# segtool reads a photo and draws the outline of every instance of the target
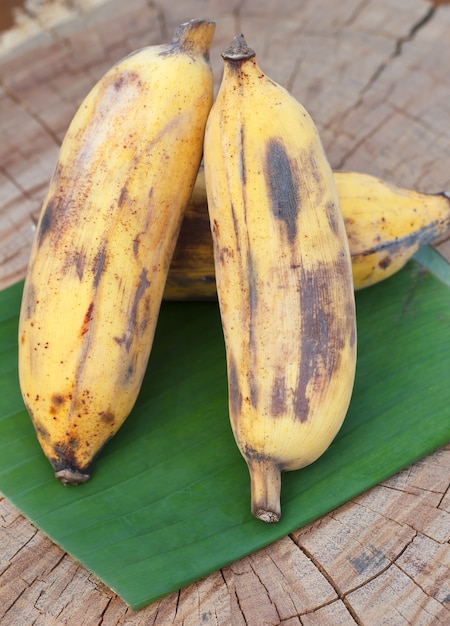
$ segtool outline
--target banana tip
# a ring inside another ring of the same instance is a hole
[[[273,511],[263,510],[264,509],[259,509],[255,511],[254,510],[253,514],[256,518],[266,523],[271,524],[278,523],[280,519],[280,514]]]
[[[56,478],[64,485],[77,485],[85,482],[89,480],[91,474],[84,473],[74,469],[70,468],[65,468],[54,472]]]

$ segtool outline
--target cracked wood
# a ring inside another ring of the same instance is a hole
[[[23,278],[34,231],[33,218],[41,205],[64,132],[82,98],[105,70],[120,57],[138,47],[166,40],[183,19],[201,12],[218,23],[211,55],[217,86],[223,65],[219,55],[234,34],[243,31],[249,42],[260,42],[258,55],[262,68],[290,90],[314,115],[332,166],[369,172],[404,186],[432,192],[450,188],[450,109],[449,58],[447,52],[450,11],[445,2],[374,0],[279,2],[235,1],[224,5],[215,0],[165,4],[148,0],[74,0],[70,3],[46,0],[23,16],[20,26],[0,38],[0,289]],[[288,626],[340,626],[381,624],[442,624],[450,622],[449,570],[450,566],[450,446],[447,446],[317,521],[266,548],[136,612],[29,523],[6,499],[0,499],[0,622],[5,626],[21,623],[103,626],[168,624],[183,625],[251,626],[261,623]],[[438,249],[450,259],[450,239],[439,244]]]

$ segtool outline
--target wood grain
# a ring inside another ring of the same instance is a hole
[[[332,168],[364,171],[421,191],[450,190],[450,57],[448,50],[450,7],[421,0],[343,0],[339,4],[328,0],[230,0],[191,0],[169,3],[147,0],[41,0],[19,19],[19,25],[0,36],[0,289],[23,278],[34,230],[33,215],[40,209],[62,137],[80,101],[98,78],[121,56],[141,46],[169,40],[178,24],[195,16],[216,19],[217,29],[211,56],[217,88],[223,71],[220,53],[235,34],[243,31],[250,46],[257,48],[259,65],[271,77],[288,88],[308,109],[318,125]],[[137,612],[128,608],[123,601],[34,527],[4,498],[0,500],[0,620],[3,626],[22,624],[83,626],[152,625],[286,626],[450,624],[450,446],[445,447],[324,517],[269,546]],[[450,259],[449,239],[436,245]]]

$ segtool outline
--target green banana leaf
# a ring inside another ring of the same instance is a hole
[[[449,265],[431,248],[426,248],[398,274],[380,284],[357,293],[358,349],[357,375],[352,402],[343,427],[326,453],[309,467],[282,475],[282,520],[276,525],[267,525],[251,516],[248,471],[234,441],[228,419],[225,356],[219,313],[216,303],[163,303],[153,349],[142,390],[132,414],[98,458],[91,480],[82,485],[65,487],[57,481],[36,440],[33,428],[22,402],[17,379],[17,326],[22,284],[18,284],[0,293],[0,491],[34,524],[123,598],[135,610],[264,546],[337,507],[449,441],[450,435],[450,277]]]

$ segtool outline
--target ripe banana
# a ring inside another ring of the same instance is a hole
[[[164,293],[164,300],[217,300],[215,276],[213,246],[207,204],[204,168],[200,167],[193,190],[185,211],[179,235],[167,277]]]
[[[334,176],[349,242],[352,264],[354,288],[358,290],[384,280],[401,269],[420,247],[431,243],[450,230],[450,195],[445,192],[433,194],[420,193],[397,186],[374,176],[357,172],[334,171]],[[200,169],[191,198],[188,204],[168,275],[164,296],[167,300],[187,300],[216,299],[213,247],[208,215],[204,169]]]
[[[401,269],[419,248],[434,241],[450,229],[450,196],[445,192],[433,194],[426,194],[402,188],[366,174],[350,172],[334,172],[335,179],[342,207],[352,259],[353,276],[355,289],[362,289],[386,279]]]
[[[61,482],[76,484],[88,480],[95,455],[126,419],[136,401],[148,360],[168,269],[186,204],[193,188],[202,156],[204,129],[213,98],[213,80],[208,57],[215,26],[214,22],[193,19],[179,27],[171,44],[147,47],[130,54],[110,69],[85,98],[71,123],[61,147],[59,157],[39,219],[25,281],[19,325],[19,376],[23,398],[34,424],[41,447]]]
[[[212,232],[218,297],[226,347],[230,419],[236,442],[247,463],[251,479],[251,508],[254,516],[266,522],[278,522],[280,515],[281,472],[300,468],[313,462],[325,451],[337,433],[346,414],[353,388],[356,360],[356,324],[350,253],[334,179],[313,122],[303,107],[285,90],[263,74],[257,64],[254,51],[249,49],[242,35],[234,38],[229,49],[224,52],[224,74],[217,98],[209,115],[205,133],[204,160],[207,197]]]

